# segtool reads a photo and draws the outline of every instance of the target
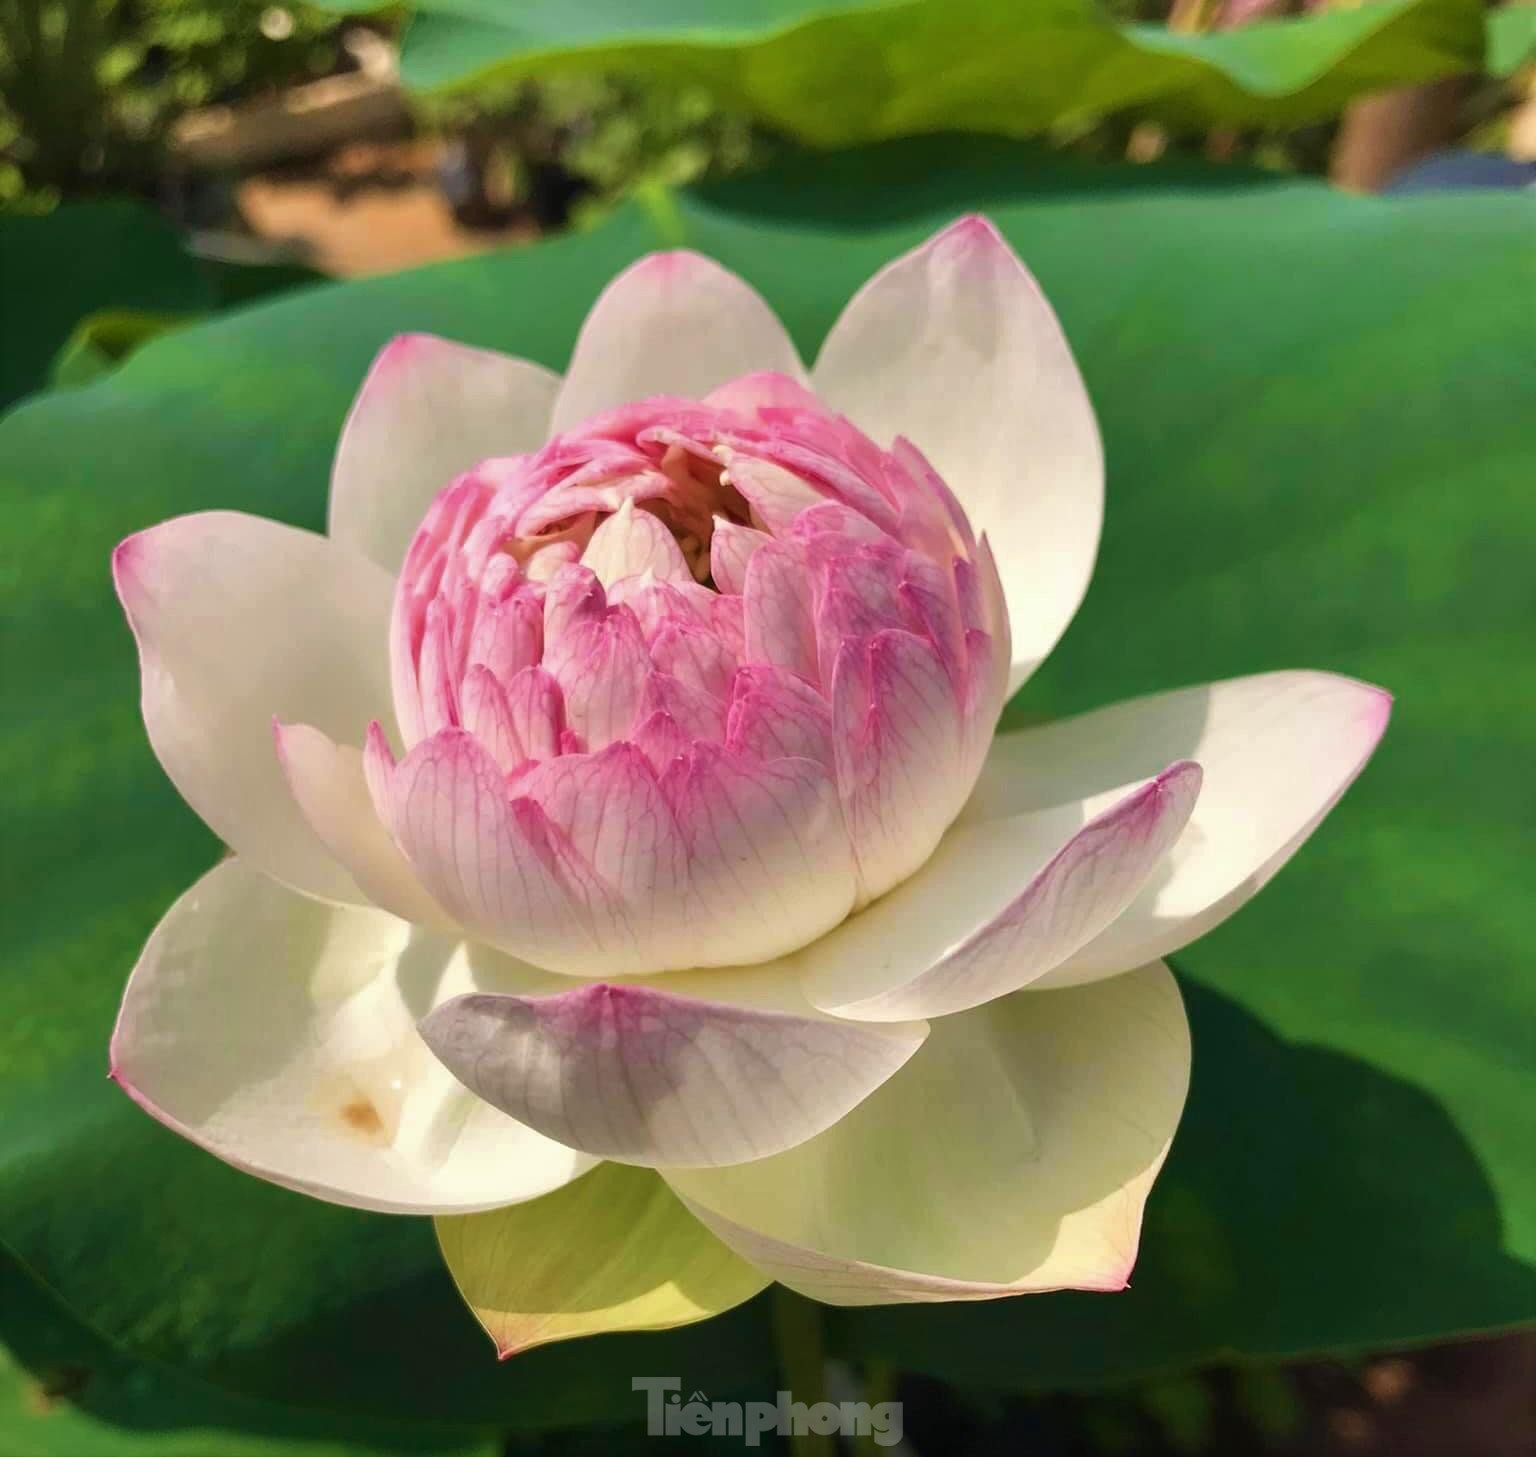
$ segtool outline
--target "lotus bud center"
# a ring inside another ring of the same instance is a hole
[[[622,759],[631,794],[655,796],[677,827],[679,866],[653,866],[653,873],[687,882],[701,835],[740,834],[741,878],[779,927],[715,959],[792,949],[906,878],[926,860],[972,788],[1006,691],[1007,620],[992,558],[943,480],[917,447],[901,438],[879,445],[786,376],[755,375],[727,384],[702,401],[658,396],[594,416],[531,454],[486,460],[444,486],[413,539],[397,588],[391,647],[396,702],[407,751],[450,730],[470,735],[495,767],[511,800],[535,804],[560,847],[580,806],[565,801],[573,777],[615,775]],[[776,917],[766,906],[803,892],[803,858],[825,854],[846,864],[847,892],[805,912]]]

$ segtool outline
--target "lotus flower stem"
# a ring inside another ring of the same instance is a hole
[[[894,1366],[885,1361],[872,1360],[864,1363],[862,1400],[872,1407],[897,1400],[898,1374]],[[851,1438],[850,1447],[856,1457],[884,1457],[889,1450],[871,1431]]]
[[[807,1406],[827,1400],[825,1343],[820,1306],[777,1284],[772,1289],[775,1342],[782,1387],[790,1392],[793,1400]],[[807,1432],[789,1435],[789,1449],[794,1457],[833,1457],[837,1450],[834,1437]]]

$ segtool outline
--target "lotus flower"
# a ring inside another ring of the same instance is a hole
[[[347,420],[334,463],[327,538],[229,511],[169,520],[121,543],[114,576],[141,653],[144,717],[155,752],[184,797],[234,852],[169,910],[133,971],[112,1045],[112,1076],[153,1116],[229,1163],[292,1189],[366,1209],[436,1215],[450,1268],[504,1352],[592,1330],[670,1326],[726,1308],[773,1280],[833,1304],[982,1299],[1062,1287],[1120,1289],[1135,1258],[1142,1207],[1178,1123],[1189,1071],[1188,1025],[1164,958],[1239,909],[1306,839],[1373,752],[1390,710],[1382,690],[1325,673],[1290,671],[1185,688],[994,738],[1001,707],[1052,648],[1088,587],[1102,516],[1102,458],[1092,408],[1058,323],[1031,277],[989,222],[970,217],[888,266],[852,298],[809,373],[764,300],[720,266],[685,251],[647,257],[612,282],[586,319],[564,380],[529,362],[421,336],[398,337],[377,357]]]

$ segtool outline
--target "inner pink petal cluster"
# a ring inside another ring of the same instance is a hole
[[[762,961],[802,947],[923,864],[971,791],[1005,695],[1010,644],[1001,587],[991,557],[948,488],[915,447],[899,437],[885,450],[784,375],[752,375],[722,387],[702,401],[657,396],[594,417],[529,455],[486,460],[441,491],[411,543],[397,589],[390,642],[394,699],[407,753],[397,762],[376,726],[365,754],[370,787],[382,819],[434,898],[473,933],[551,970],[608,975]]]

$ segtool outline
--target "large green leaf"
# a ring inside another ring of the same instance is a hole
[[[78,383],[113,366],[151,334],[214,308],[234,306],[320,279],[322,275],[302,265],[254,263],[194,258],[162,217],[136,199],[116,198],[67,203],[46,215],[0,215],[0,324],[4,328],[0,359],[0,411],[20,397],[53,383]]]
[[[1483,48],[1481,9],[1475,0],[1384,0],[1214,33],[1180,35],[1160,26],[1118,24],[1093,0],[755,0],[723,7],[712,0],[528,0],[512,7],[497,0],[418,0],[403,52],[403,77],[418,89],[449,89],[530,75],[605,72],[706,87],[732,108],[820,146],[952,129],[1023,136],[1064,120],[1093,117],[1130,108],[1195,123],[1294,125],[1334,114],[1352,95],[1479,67]]]
[[[180,1375],[124,1355],[76,1318],[7,1256],[0,1255],[0,1449],[9,1457],[211,1457],[419,1457],[495,1457],[501,1446],[494,1438],[468,1434],[401,1433],[382,1424],[289,1411],[218,1392]]]
[[[1516,196],[1349,199],[1307,182],[1259,183],[1229,174],[1160,192],[1137,170],[1083,171],[1009,148],[933,142],[834,160],[682,206],[666,227],[757,281],[810,351],[853,286],[880,262],[967,206],[986,205],[1041,275],[1077,348],[1104,422],[1112,478],[1101,568],[1079,621],[1014,711],[1033,717],[1206,677],[1299,664],[1353,671],[1394,687],[1400,709],[1380,757],[1325,829],[1259,902],[1185,955],[1197,1061],[1189,1119],[1150,1210],[1143,1262],[1129,1295],[1039,1297],[982,1307],[860,1312],[834,1321],[844,1351],[1008,1385],[1090,1381],[1233,1351],[1272,1353],[1419,1338],[1536,1318],[1536,1119],[1527,1052],[1536,991],[1522,958],[1536,938],[1536,906],[1524,891],[1535,846],[1530,494],[1536,427],[1523,300],[1536,284],[1531,200]],[[28,403],[0,427],[0,490],[14,541],[3,609],[12,689],[0,733],[8,766],[5,948],[0,967],[0,1236],[50,1288],[120,1341],[252,1393],[381,1413],[526,1425],[635,1415],[630,1375],[665,1371],[712,1392],[769,1383],[762,1302],[676,1333],[603,1338],[530,1353],[500,1367],[447,1286],[424,1224],[322,1207],[234,1174],[141,1117],[101,1077],[113,1004],[140,938],[217,848],[163,782],[141,738],[131,646],[110,597],[105,557],[118,535],[175,511],[230,505],[317,525],[333,437],[370,353],[393,331],[424,328],[561,364],[585,307],[610,273],[653,242],[653,227],[629,211],[595,234],[308,293],[158,339],[97,385]]]
[[[110,308],[172,314],[205,310],[215,302],[213,285],[184,250],[172,229],[147,208],[125,199],[65,205],[47,216],[0,216],[0,317],[3,321],[4,344],[0,351],[0,409],[25,394],[48,383],[50,366],[80,320],[92,312]]]

